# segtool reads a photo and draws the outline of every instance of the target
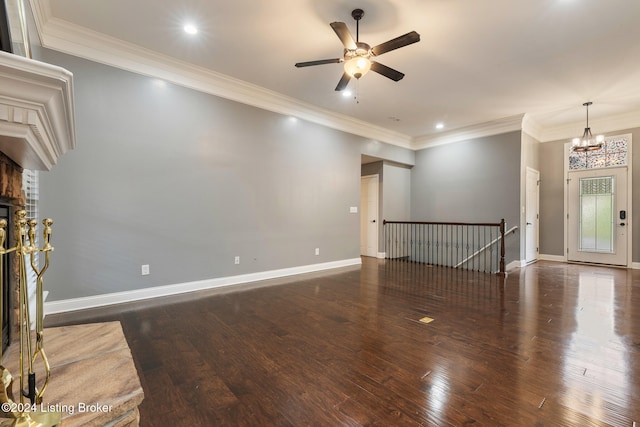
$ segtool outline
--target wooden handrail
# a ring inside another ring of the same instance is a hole
[[[504,232],[501,231],[500,236],[486,244],[481,248],[454,266],[454,268],[457,268],[468,262],[475,257],[492,246],[499,240],[505,241],[504,240],[505,235],[513,232],[518,229],[518,226],[513,226],[512,228]],[[504,262],[505,253],[504,246],[504,242],[501,242],[501,260],[503,264]],[[501,268],[500,272],[503,272],[504,268],[500,267]]]
[[[499,229],[500,237],[473,254],[472,257],[476,256],[483,251],[497,240],[500,239],[500,249],[499,270],[498,274],[502,275],[506,274],[505,258],[506,254],[505,243],[505,235],[507,234],[506,227],[506,223],[504,219],[497,223],[476,223],[454,222],[415,221],[391,221],[384,219],[383,221],[383,225],[390,224],[424,225],[462,226],[487,227],[496,227]],[[456,266],[457,267],[466,262],[468,262],[469,258],[467,258]],[[514,231],[518,227],[513,227],[509,232]]]
[[[407,224],[430,225],[442,225],[473,226],[491,226],[500,227],[504,222],[503,218],[502,221],[498,223],[476,223],[454,222],[434,222],[412,221],[393,221],[383,220],[383,225],[388,223],[391,224]]]

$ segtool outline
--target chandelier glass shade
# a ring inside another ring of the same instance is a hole
[[[356,56],[344,62],[344,69],[347,74],[358,79],[365,75],[371,68],[371,61],[365,56]]]

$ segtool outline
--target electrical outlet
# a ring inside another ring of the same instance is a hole
[[[236,265],[240,264],[240,258],[239,256],[235,256],[234,262]]]
[[[141,275],[149,275],[150,273],[150,266],[147,264],[141,266]]]
[[[315,255],[319,255],[320,254],[320,250],[319,248],[315,248]]]
[[[350,207],[350,213],[358,213],[358,207],[352,207],[354,206]]]

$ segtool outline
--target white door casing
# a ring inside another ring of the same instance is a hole
[[[361,177],[361,214],[360,218],[361,232],[360,242],[361,252],[363,256],[377,257],[378,253],[379,205],[379,176],[376,174]]]
[[[602,152],[596,151],[593,155],[589,153],[583,154],[575,154],[569,141],[564,144],[564,176],[565,180],[564,191],[564,261],[573,261],[592,262],[630,267],[633,265],[633,179],[632,175],[633,167],[633,152],[632,134],[620,134],[605,137],[605,142]],[[588,178],[589,171],[598,173],[602,176],[612,176],[610,170],[617,170],[626,176],[626,191],[617,191],[617,196],[625,197],[626,209],[617,201],[613,209],[613,217],[616,239],[619,233],[625,233],[622,241],[626,240],[626,249],[618,249],[620,241],[616,240],[615,252],[626,253],[626,263],[619,260],[611,261],[601,254],[595,253],[586,256],[587,251],[580,251],[590,260],[583,260],[582,256],[575,254],[579,247],[579,230],[572,220],[577,218],[579,205],[577,201],[569,199],[578,197],[577,188],[579,184],[573,180],[575,195],[570,195],[570,184],[573,179]],[[621,222],[620,215],[620,210],[626,210],[626,220]],[[585,171],[587,175],[575,175]],[[624,222],[624,227],[620,224]]]
[[[539,181],[539,171],[528,167],[526,168],[525,201],[525,219],[526,223],[525,234],[525,262],[530,263],[538,260],[539,246]]]

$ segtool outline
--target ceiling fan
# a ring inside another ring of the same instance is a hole
[[[345,89],[352,77],[359,79],[371,70],[397,82],[404,77],[403,73],[372,60],[372,59],[385,53],[420,41],[420,36],[417,32],[413,31],[378,45],[372,48],[366,43],[359,41],[359,23],[365,12],[361,9],[354,9],[351,14],[356,22],[356,39],[354,40],[346,24],[342,22],[332,22],[330,25],[340,39],[344,46],[344,54],[342,58],[328,59],[296,63],[295,67],[303,67],[334,63],[344,63],[344,73],[335,89],[337,92]]]

